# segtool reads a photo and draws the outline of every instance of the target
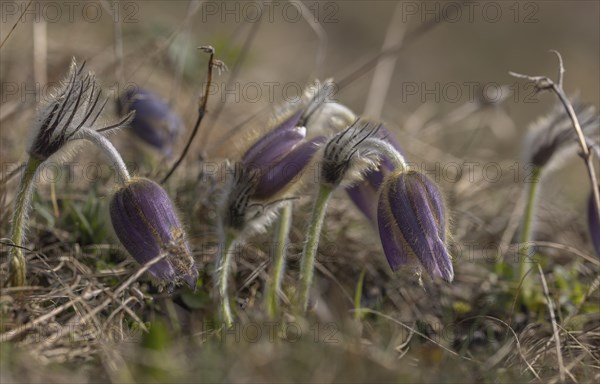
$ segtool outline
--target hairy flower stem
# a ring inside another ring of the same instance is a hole
[[[15,246],[11,249],[10,254],[11,282],[13,286],[21,286],[25,284],[26,268],[26,262],[21,249],[23,241],[27,216],[36,172],[39,166],[45,161],[34,156],[31,156],[26,163],[21,180],[15,204],[12,221],[11,234],[11,239]],[[119,182],[123,185],[130,181],[130,176],[125,164],[120,155],[108,139],[99,133],[89,128],[82,128],[77,134],[78,138],[87,140],[97,145],[114,162],[115,170],[119,178]]]
[[[300,289],[299,304],[304,313],[308,308],[310,289],[314,273],[314,265],[316,257],[320,235],[325,215],[328,202],[335,187],[327,184],[321,184],[313,207],[312,218],[308,229],[307,238],[303,249],[300,274]]]
[[[120,154],[108,139],[101,134],[92,129],[86,128],[82,128],[77,134],[79,138],[89,141],[99,147],[113,163],[115,171],[118,176],[119,183],[123,185],[127,184],[131,178],[124,162]]]
[[[376,152],[390,160],[394,166],[394,169],[398,170],[401,169],[405,171],[409,168],[407,163],[403,156],[399,153],[397,149],[387,142],[378,138],[368,138],[362,143],[361,148],[368,149],[372,150]]]
[[[29,202],[31,197],[36,171],[43,161],[34,157],[30,157],[27,162],[23,171],[15,203],[12,220],[11,233],[11,239],[14,244],[10,252],[10,256],[11,282],[13,286],[21,286],[25,285],[26,279],[26,261],[21,248],[23,243],[25,232],[26,219],[30,206]]]
[[[531,236],[533,224],[533,220],[537,194],[542,167],[535,167],[532,172],[531,181],[528,186],[527,197],[527,203],[525,213],[522,224],[522,229],[520,237],[519,256],[519,274],[515,276],[521,281],[526,273],[525,268],[528,261],[532,255],[530,255],[530,245],[529,243]]]
[[[231,264],[231,260],[236,248],[239,243],[235,235],[235,234],[228,232],[224,235],[225,238],[222,245],[221,253],[221,257],[219,261],[219,265],[216,272],[217,278],[218,289],[221,301],[221,310],[224,323],[228,328],[232,326],[233,322],[233,317],[230,305],[228,291],[228,281]]]
[[[275,317],[279,310],[279,304],[278,295],[281,291],[281,287],[286,265],[286,255],[289,233],[291,228],[292,218],[292,202],[287,202],[281,209],[276,231],[274,261],[271,279],[265,293],[267,313],[271,318]]]

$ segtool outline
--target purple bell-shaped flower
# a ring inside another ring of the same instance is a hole
[[[395,171],[385,179],[380,194],[377,216],[380,237],[385,255],[393,271],[404,265],[414,263],[415,259],[421,264],[430,275],[440,277],[449,282],[453,281],[454,274],[451,259],[446,246],[447,223],[443,198],[437,186],[428,177],[416,171]]]
[[[170,284],[178,285],[185,281],[190,287],[195,287],[198,273],[187,242],[185,232],[178,218],[170,198],[161,186],[151,180],[142,178],[135,178],[115,192],[110,202],[110,215],[112,224],[116,234],[122,244],[138,263],[144,264],[166,253],[166,257],[149,268],[149,272],[155,277],[165,281]]]
[[[172,155],[173,147],[178,136],[181,133],[183,124],[180,118],[160,96],[148,90],[140,88],[130,88],[121,97],[118,103],[119,112],[123,114],[128,112],[135,111],[135,116],[130,125],[133,132],[145,142],[158,150],[165,156],[169,157]]]
[[[259,230],[271,221],[276,207],[285,200],[285,194],[298,185],[310,163],[332,133],[347,127],[356,117],[347,107],[330,100],[333,83],[329,80],[323,83],[317,82],[306,90],[301,99],[294,103],[285,106],[276,121],[271,123],[273,127],[249,147],[235,165],[221,205],[223,222],[228,227],[238,230],[248,227],[250,232]],[[260,207],[260,212],[252,212],[251,206]]]
[[[244,155],[241,160],[241,166],[245,169],[257,172],[256,187],[252,195],[253,199],[266,200],[278,194],[288,186],[293,179],[298,176],[310,161],[319,147],[325,140],[325,136],[318,136],[306,141],[306,127],[297,126],[303,111],[299,111],[284,120],[282,124],[268,133],[255,143]]]

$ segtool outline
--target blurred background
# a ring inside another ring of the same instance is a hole
[[[45,101],[56,83],[63,77],[73,56],[96,74],[109,100],[107,107],[117,121],[117,97],[130,87],[146,87],[162,97],[181,117],[184,125],[174,144],[175,157],[167,158],[155,152],[127,129],[111,136],[111,140],[140,173],[156,178],[163,176],[187,142],[197,115],[199,99],[206,82],[207,54],[196,48],[211,45],[229,70],[215,73],[209,95],[207,114],[189,154],[168,187],[176,198],[193,244],[201,249],[214,221],[214,191],[198,181],[204,163],[238,158],[250,138],[264,132],[282,104],[295,99],[312,80],[332,78],[339,84],[334,98],[358,114],[381,120],[397,136],[410,161],[431,172],[446,193],[452,216],[457,279],[451,287],[428,286],[428,296],[414,281],[397,277],[389,284],[380,281],[391,278],[374,232],[341,192],[334,200],[324,237],[339,247],[324,253],[335,261],[327,265],[337,279],[322,277],[325,292],[335,301],[354,289],[359,274],[366,269],[364,302],[381,300],[395,318],[439,322],[474,315],[493,315],[522,329],[546,318],[543,305],[534,315],[524,308],[511,309],[512,295],[495,293],[493,286],[503,276],[494,274],[487,246],[508,248],[515,240],[524,184],[531,170],[522,158],[527,150],[521,142],[532,122],[550,111],[556,102],[555,94],[536,92],[528,83],[510,76],[509,71],[556,78],[559,64],[551,49],[561,52],[566,69],[564,87],[567,94],[596,107],[600,106],[600,3],[596,1],[488,1],[475,2],[415,1],[291,1],[261,2],[219,1],[1,1],[0,8],[0,151],[3,180],[26,158],[27,138],[37,105]],[[290,371],[319,366],[313,376],[298,373],[299,377],[323,381],[368,379],[373,371],[380,380],[425,378],[434,382],[447,372],[449,379],[475,376],[489,381],[497,374],[512,379],[520,373],[486,373],[488,365],[457,368],[456,359],[422,342],[396,367],[396,347],[406,341],[406,331],[376,331],[377,325],[363,324],[369,351],[363,355],[353,348],[326,350],[310,343],[299,352],[289,345],[257,344],[236,351],[220,346],[202,351],[208,380],[281,380]],[[75,186],[53,192],[51,183],[42,183],[34,205],[33,241],[44,241],[45,227],[57,227],[54,236],[80,244],[111,243],[111,237],[100,224],[82,225],[78,213],[101,213],[111,188],[110,172],[92,150],[76,153],[71,161],[78,163]],[[535,238],[569,246],[591,256],[592,249],[583,214],[590,188],[584,165],[574,149],[544,173]],[[551,249],[551,260],[576,282],[565,283],[572,292],[585,292],[597,266],[581,268],[582,260],[563,250]],[[99,351],[104,368],[90,367],[115,381],[124,378],[122,357]],[[8,237],[8,214],[16,186],[16,177],[3,188],[1,237]],[[253,263],[238,267],[239,296],[252,297],[252,287],[244,284],[252,272]],[[449,345],[463,355],[473,357],[485,342],[471,336],[468,347]],[[530,340],[533,357],[550,337],[546,321],[542,330]],[[49,374],[19,371],[28,358],[22,358],[11,372],[33,380]],[[237,371],[220,363],[210,368],[211,353],[234,360]],[[419,374],[411,369],[424,363],[440,370]],[[193,376],[195,370],[172,358],[163,363],[176,365]],[[300,244],[303,232],[301,212],[294,237]],[[48,196],[57,192],[62,218]],[[91,188],[101,207],[89,206]],[[484,356],[501,356],[495,344]],[[143,379],[172,378],[145,372]],[[269,371],[273,363],[291,370]],[[70,198],[80,210],[63,206]],[[176,352],[190,357],[189,346]],[[310,202],[303,200],[302,211],[309,211]],[[99,162],[99,168],[88,169],[89,162]],[[520,359],[514,358],[505,365],[519,365]],[[122,356],[133,357],[131,347]],[[68,236],[79,230],[77,240]],[[55,382],[65,378],[58,372]],[[76,379],[89,380],[85,373]]]
[[[163,97],[182,117],[188,130],[178,136],[177,149],[182,147],[196,118],[199,95],[205,81],[207,55],[196,49],[202,45],[212,45],[230,70],[216,77],[210,93],[209,114],[193,147],[207,158],[232,157],[232,150],[247,145],[239,142],[249,130],[262,129],[278,104],[296,98],[303,87],[317,78],[341,81],[335,97],[358,113],[382,119],[399,136],[404,147],[415,161],[479,160],[483,154],[519,160],[521,138],[529,123],[551,108],[555,97],[548,94],[535,95],[532,86],[508,75],[509,71],[556,76],[557,62],[550,49],[561,51],[566,65],[565,90],[596,107],[599,103],[598,71],[599,65],[599,4],[594,1],[543,1],[521,2],[404,2],[382,1],[247,3],[240,2],[134,1],[78,3],[10,1],[2,3],[0,78],[2,82],[2,162],[14,162],[21,158],[26,144],[25,137],[36,106],[63,76],[72,57],[87,61],[87,67],[95,72],[112,101],[129,86],[147,87]],[[469,114],[461,106],[476,101],[483,91],[494,101],[504,100],[500,111],[478,114],[468,122],[461,118]],[[385,46],[401,46],[379,82],[372,86],[375,55]],[[410,141],[415,136],[441,151],[426,150]],[[118,146],[132,146],[127,132],[115,137]],[[114,20],[119,20],[120,31],[115,29]]]

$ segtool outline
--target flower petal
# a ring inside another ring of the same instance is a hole
[[[263,136],[253,145],[246,151],[241,160],[242,165],[259,167],[265,164],[274,162],[287,152],[293,149],[296,144],[306,136],[306,128],[302,127],[297,127],[296,125],[300,118],[302,111],[298,111],[289,117],[280,125]]]
[[[269,199],[283,190],[300,174],[309,163],[316,152],[325,141],[325,137],[317,137],[299,145],[286,156],[273,166],[267,166],[261,170],[257,186],[252,197],[258,199]]]
[[[399,230],[408,244],[411,250],[428,272],[433,276],[439,276],[448,281],[453,280],[453,273],[451,261],[443,240],[439,223],[444,222],[444,210],[437,211],[439,198],[432,199],[430,194],[439,195],[439,191],[431,186],[425,185],[432,182],[427,179],[425,175],[412,171],[402,173],[393,174],[386,183],[381,198],[389,201],[390,211]]]

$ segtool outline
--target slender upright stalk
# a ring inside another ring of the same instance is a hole
[[[279,303],[278,296],[281,291],[281,287],[286,265],[286,255],[289,233],[291,228],[292,218],[292,202],[287,202],[281,209],[275,236],[275,249],[272,275],[265,292],[267,313],[273,319],[279,310]]]
[[[13,286],[24,286],[26,279],[26,261],[21,249],[25,235],[26,218],[29,210],[31,194],[37,169],[43,161],[34,157],[30,157],[27,162],[23,171],[15,203],[12,220],[11,233],[11,239],[15,246],[11,248],[10,255],[11,282]]]
[[[533,220],[537,194],[541,172],[541,167],[535,167],[531,177],[531,183],[529,183],[527,193],[527,201],[525,213],[522,224],[522,228],[520,238],[520,243],[518,255],[519,257],[519,274],[515,276],[520,280],[524,277],[526,264],[529,257],[530,248],[529,243],[531,236],[533,224]]]
[[[361,309],[362,308],[361,303],[364,281],[366,271],[367,270],[363,268],[360,275],[356,286],[354,298],[354,316],[355,320],[361,320],[363,316]]]
[[[317,197],[313,206],[312,217],[308,230],[306,242],[305,242],[302,255],[300,275],[300,289],[299,304],[303,312],[306,312],[308,306],[310,289],[313,278],[315,262],[319,239],[325,215],[328,202],[334,189],[331,185],[325,184],[321,184],[319,188]]]
[[[223,242],[219,264],[217,271],[217,282],[221,303],[221,310],[224,322],[227,327],[231,327],[233,323],[233,317],[230,305],[228,291],[228,281],[231,264],[231,259],[235,252],[235,249],[239,243],[236,238],[235,234],[229,231],[224,236],[225,238]]]

